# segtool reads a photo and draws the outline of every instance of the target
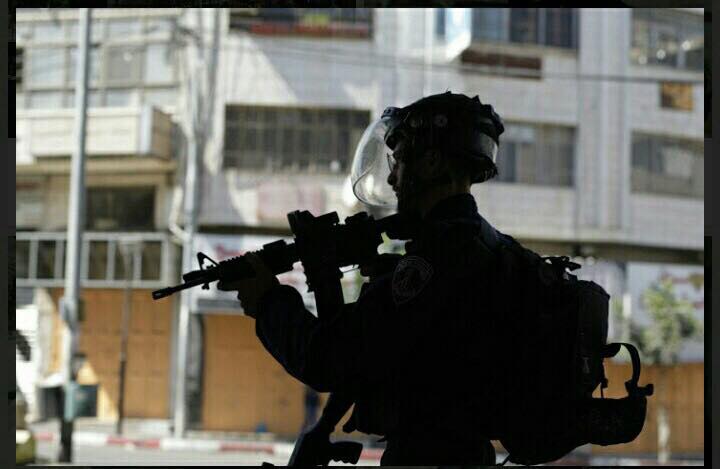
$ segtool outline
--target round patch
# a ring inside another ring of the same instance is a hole
[[[392,293],[394,301],[398,305],[405,303],[416,297],[429,282],[433,274],[432,266],[424,259],[418,256],[407,256],[399,262],[395,270],[392,281]]]

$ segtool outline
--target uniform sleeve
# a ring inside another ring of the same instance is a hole
[[[337,315],[332,321],[320,321],[306,309],[300,293],[289,285],[277,285],[262,298],[256,323],[256,334],[270,354],[279,362],[290,375],[320,392],[327,392],[351,389],[359,378],[359,357],[362,352],[360,341],[361,322],[359,313],[351,310]]]

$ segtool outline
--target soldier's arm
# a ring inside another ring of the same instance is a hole
[[[360,315],[351,310],[338,315],[330,321],[320,321],[306,309],[300,293],[291,286],[277,285],[264,295],[260,303],[256,323],[256,334],[269,352],[285,369],[289,374],[320,392],[339,391],[353,386],[360,374],[359,357],[362,352]]]

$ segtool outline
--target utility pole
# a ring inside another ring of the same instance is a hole
[[[203,51],[203,9],[196,9],[196,29],[198,33],[186,32],[192,39],[193,54],[189,54],[188,81],[190,92],[189,107],[190,125],[187,166],[186,171],[184,205],[184,235],[182,266],[183,273],[192,270],[194,250],[193,243],[197,227],[199,166],[205,144],[207,123],[212,121],[212,115],[205,115],[212,112],[215,86],[217,58],[219,42],[220,10],[214,11],[213,34],[213,53],[210,64],[205,63]],[[190,314],[192,298],[190,290],[186,289],[181,294],[178,329],[178,341],[173,428],[174,437],[182,438],[187,424],[186,373],[187,368]],[[208,96],[209,108],[204,107],[203,94],[205,90],[203,85],[210,83]]]
[[[76,75],[75,106],[75,130],[76,144],[71,163],[70,186],[67,235],[67,252],[65,270],[65,282],[64,295],[60,302],[60,311],[65,323],[64,334],[63,376],[65,384],[63,414],[60,431],[60,462],[72,462],[72,440],[75,412],[75,394],[77,373],[81,364],[77,351],[81,305],[80,296],[80,263],[85,210],[84,188],[84,171],[86,132],[88,76],[89,62],[88,46],[90,34],[90,9],[84,8],[79,13],[78,57]]]
[[[124,295],[121,336],[119,376],[118,418],[116,424],[116,434],[121,436],[124,416],[125,398],[125,381],[127,361],[127,345],[131,315],[132,295],[132,283],[134,262],[133,261],[138,248],[137,241],[131,241],[123,240],[119,245],[122,252],[123,262],[125,270],[126,283]]]

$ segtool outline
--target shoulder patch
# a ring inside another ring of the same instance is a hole
[[[392,291],[393,299],[396,305],[404,304],[417,296],[430,281],[433,275],[433,269],[429,262],[418,256],[407,256],[399,262],[394,272],[392,282]]]

